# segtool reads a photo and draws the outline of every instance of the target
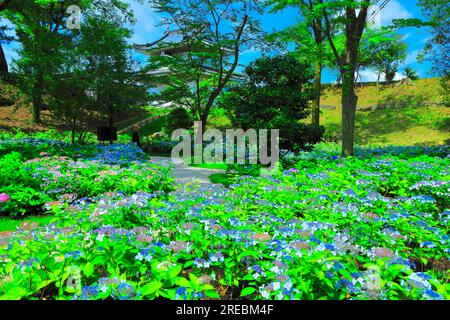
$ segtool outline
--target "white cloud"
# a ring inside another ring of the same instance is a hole
[[[406,19],[414,17],[404,6],[397,1],[391,1],[371,20],[376,28],[378,27],[390,25],[394,19]],[[373,13],[378,11],[379,7],[374,5],[370,10],[369,17]]]
[[[376,82],[377,80],[378,75],[377,72],[370,70],[363,70],[359,72],[360,79],[359,77],[358,80],[358,81],[369,82]],[[403,79],[402,73],[398,72],[394,78],[394,80],[399,80]],[[385,81],[385,75],[383,72],[380,77],[380,81]]]

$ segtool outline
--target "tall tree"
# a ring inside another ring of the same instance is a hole
[[[325,32],[335,58],[336,67],[338,68],[342,78],[342,156],[353,156],[354,152],[354,135],[356,107],[358,98],[355,92],[355,82],[359,56],[359,49],[363,33],[367,25],[369,11],[369,7],[379,1],[371,0],[349,1],[344,0],[340,1],[334,1],[318,0],[320,2],[325,23]],[[340,54],[333,36],[333,23],[342,22],[344,31],[345,41],[344,55]]]
[[[309,102],[314,95],[313,80],[313,71],[310,63],[300,63],[296,57],[289,55],[280,55],[272,57],[262,57],[251,63],[245,70],[247,77],[246,81],[233,87],[224,95],[220,99],[220,106],[226,110],[231,121],[234,126],[246,130],[250,128],[257,129],[280,129],[280,147],[290,151],[311,150],[314,144],[320,142],[324,131],[324,127],[300,122],[310,115]]]
[[[75,31],[70,43],[63,50],[64,60],[60,67],[60,74],[55,76],[48,91],[51,96],[50,109],[57,118],[69,124],[72,132],[72,141],[75,142],[75,135],[79,134],[79,141],[82,142],[85,133],[103,121],[113,127],[113,113],[115,108],[129,108],[132,100],[137,98],[142,100],[146,95],[145,87],[137,86],[136,69],[129,53],[130,48],[126,41],[131,35],[130,31],[123,26],[120,20],[103,16],[89,15],[83,22],[80,30]],[[96,97],[95,101],[87,97],[86,90]]]
[[[393,80],[400,64],[405,61],[407,54],[407,45],[401,39],[400,35],[386,28],[382,28],[378,29],[367,29],[363,36],[360,51],[360,57],[362,67],[364,67],[375,70],[377,73],[377,86],[379,89],[379,84],[382,72],[383,74],[384,72],[386,81],[389,82]]]
[[[96,92],[97,98],[96,106],[101,115],[105,115],[107,123],[111,128],[113,125],[113,116],[115,108],[129,107],[132,100],[139,97],[142,99],[145,95],[145,90],[137,85],[136,72],[136,66],[132,60],[129,51],[130,48],[127,41],[131,35],[130,31],[122,26],[120,22],[108,20],[101,18],[98,19],[88,18],[81,29],[79,37],[76,41],[75,45],[78,58],[75,58],[79,67],[85,75],[85,78],[89,83],[88,87]]]
[[[312,105],[312,125],[320,126],[320,109],[322,78],[322,70],[330,61],[330,56],[326,49],[326,36],[324,28],[324,22],[319,0],[300,0],[296,1],[270,0],[266,3],[271,7],[271,12],[278,12],[288,7],[297,7],[303,19],[295,25],[291,26],[280,32],[274,34],[283,41],[296,43],[295,53],[302,62],[308,61],[314,63],[314,83],[315,93]]]
[[[62,56],[59,54],[61,49],[69,39],[70,32],[66,28],[65,22],[67,17],[65,13],[68,6],[73,4],[77,4],[81,5],[83,1],[67,1],[45,0],[40,1],[30,0],[16,2],[11,2],[5,11],[5,17],[13,23],[18,40],[22,44],[19,54],[16,69],[20,76],[20,83],[24,91],[31,97],[32,105],[32,121],[38,124],[41,120],[40,114],[45,104],[44,98],[46,85],[46,80],[51,79],[53,73],[57,73],[58,66],[62,61]]]
[[[114,1],[100,0],[24,0],[20,1],[12,1],[5,9],[3,16],[13,23],[18,39],[22,46],[19,54],[16,69],[20,77],[20,82],[25,92],[32,98],[32,121],[38,124],[41,120],[40,114],[45,105],[45,97],[46,81],[51,81],[63,62],[64,57],[61,53],[66,45],[70,43],[74,30],[67,28],[66,21],[70,17],[66,12],[69,7],[73,5],[79,6],[85,15],[96,15],[100,17],[113,17],[118,13],[126,13],[125,21],[131,19],[132,15],[129,11],[129,5],[119,0]]]
[[[67,39],[65,34],[59,32],[63,27],[63,21],[59,17],[50,15],[51,8],[55,3],[45,2],[40,3],[33,1],[25,1],[20,3],[12,3],[8,9],[9,19],[13,21],[17,37],[22,46],[19,52],[19,58],[16,62],[16,70],[19,75],[19,83],[23,90],[31,97],[32,107],[32,119],[33,123],[37,123],[41,122],[41,111],[44,107],[45,103],[44,99],[46,84],[46,80],[51,79],[53,73],[58,73],[57,68],[62,58],[59,54],[61,48]]]
[[[202,122],[203,128],[206,124],[210,111],[218,97],[233,78],[239,63],[239,56],[242,51],[256,45],[259,39],[260,28],[258,22],[251,17],[250,13],[255,11],[262,12],[260,5],[257,0],[227,0],[223,1],[211,0],[150,0],[154,7],[165,17],[160,26],[165,26],[181,36],[181,41],[176,45],[182,45],[188,53],[180,56],[168,57],[163,55],[151,60],[150,68],[169,67],[171,74],[164,79],[159,79],[168,87],[157,99],[164,101],[171,101],[190,108],[195,118]]]

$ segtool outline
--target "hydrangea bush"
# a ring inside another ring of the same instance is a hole
[[[7,194],[11,200],[1,206],[0,214],[12,216],[31,214],[40,214],[45,212],[45,204],[49,202],[70,201],[85,197],[91,197],[106,192],[122,192],[130,195],[140,191],[148,192],[160,190],[167,191],[171,190],[171,184],[172,180],[169,176],[169,167],[155,164],[149,164],[145,155],[142,150],[131,144],[72,146],[66,149],[66,145],[61,142],[50,140],[23,139],[19,141],[11,140],[0,143],[0,150],[4,150],[5,155],[0,158],[0,193]],[[66,155],[61,155],[60,149],[65,151]],[[31,158],[37,150],[38,156]]]
[[[183,184],[168,194],[165,189],[96,191],[83,198],[62,198],[46,205],[56,218],[47,227],[35,228],[25,225],[13,232],[0,234],[0,245],[4,248],[0,256],[0,299],[11,299],[258,299],[449,299],[450,240],[449,235],[450,205],[450,161],[446,153],[436,148],[422,155],[415,147],[398,154],[388,151],[362,150],[358,157],[341,159],[333,151],[321,149],[298,156],[291,166],[271,176],[244,176],[237,178],[231,186]],[[43,172],[61,171],[61,179],[66,179],[66,170],[85,170],[69,159],[39,160]],[[112,164],[112,172],[140,175],[148,163],[143,160],[139,165]]]

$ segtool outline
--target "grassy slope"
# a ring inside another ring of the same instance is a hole
[[[372,106],[378,105],[403,104],[403,107],[382,110],[366,111],[357,110],[356,127],[356,139],[358,144],[365,145],[386,145],[443,144],[450,139],[450,108],[435,104],[440,102],[439,84],[437,79],[422,79],[409,86],[399,85],[382,86],[380,92],[375,85],[371,85],[357,88],[357,94],[359,98],[358,106],[363,109]],[[340,99],[341,89],[329,87],[324,90],[322,101],[322,106],[335,106],[336,110],[322,109],[321,122],[326,128],[328,135],[339,136],[341,129],[341,112]]]
[[[357,110],[356,123],[356,142],[361,145],[403,145],[426,144],[444,144],[450,139],[450,108],[437,104],[440,100],[439,86],[438,79],[422,79],[409,86],[384,85],[378,90],[375,84],[371,85],[358,86],[356,91],[359,98],[358,107],[362,109],[378,105],[390,105],[394,103],[401,106],[391,109],[368,111]],[[322,97],[322,107],[321,122],[326,128],[326,136],[339,137],[341,129],[341,89],[329,86],[324,89]],[[232,127],[226,116],[212,116],[208,122],[211,127],[223,128]],[[334,110],[327,109],[331,106]]]

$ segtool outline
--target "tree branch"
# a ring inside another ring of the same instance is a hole
[[[11,0],[4,0],[4,1],[0,3],[0,11],[2,11],[6,9],[8,5],[13,1]]]
[[[234,51],[234,59],[233,63],[231,67],[228,71],[224,79],[219,82],[218,86],[210,96],[207,103],[206,108],[206,112],[208,112],[212,105],[215,100],[220,93],[228,82],[238,64],[239,58],[239,52],[240,42],[243,32],[248,20],[248,16],[249,15],[245,14],[241,25],[238,30],[235,42]]]
[[[326,25],[325,29],[325,33],[327,37],[331,47],[336,60],[336,65],[340,70],[342,66],[341,59],[338,52],[331,35],[331,26],[328,14],[326,11],[326,8],[323,8],[323,14],[325,21],[325,25]],[[319,0],[319,4],[323,4],[323,0]]]

